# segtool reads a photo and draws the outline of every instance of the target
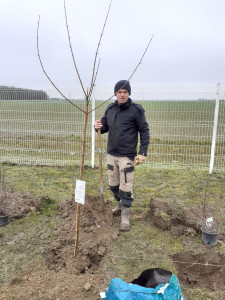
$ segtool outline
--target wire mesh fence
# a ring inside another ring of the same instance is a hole
[[[132,87],[132,93],[131,97],[136,103],[140,103],[145,109],[146,117],[149,124],[151,137],[147,161],[143,167],[166,168],[188,168],[202,170],[208,170],[212,159],[212,144],[215,125],[215,114],[216,102],[219,102],[218,119],[216,125],[216,135],[213,162],[213,171],[225,172],[225,108],[224,91],[215,86],[207,87],[198,87],[188,86],[180,87],[152,86],[150,87]],[[54,89],[20,89],[4,87],[0,87],[0,162],[5,162],[23,164],[48,165],[79,165],[81,160],[84,114],[65,100]],[[96,135],[93,131],[93,122],[102,116],[108,104],[115,100],[114,96],[108,103],[101,104],[111,96],[114,89],[106,87],[95,87],[92,100],[89,105],[89,112],[94,107],[102,105],[90,114],[88,122],[85,161],[86,165],[98,165],[98,149]],[[65,88],[61,90],[68,99],[84,110],[86,101],[83,97],[81,89],[77,88]],[[107,134],[102,136],[103,152],[106,152]]]

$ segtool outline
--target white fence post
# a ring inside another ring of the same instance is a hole
[[[216,98],[216,102],[214,116],[213,137],[212,135],[211,155],[210,159],[210,163],[209,172],[211,174],[213,170],[215,154],[216,136],[217,132],[218,118],[219,109],[220,91],[221,87],[221,83],[218,83],[217,86]]]
[[[95,120],[95,99],[96,101],[95,96],[95,87],[96,89],[95,85],[94,85],[92,93],[91,104],[92,102],[92,125],[91,129],[92,135],[92,139],[91,144],[92,142],[91,158],[91,167],[94,168],[95,164],[95,133],[96,133],[94,128]]]

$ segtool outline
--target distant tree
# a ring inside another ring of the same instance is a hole
[[[0,86],[0,100],[49,100],[49,97],[45,91],[41,90],[36,90],[20,88],[4,86]]]

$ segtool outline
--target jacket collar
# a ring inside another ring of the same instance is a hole
[[[128,100],[126,103],[120,105],[119,106],[118,101],[117,99],[114,103],[114,105],[122,111],[128,109],[132,104],[133,102],[129,97]]]

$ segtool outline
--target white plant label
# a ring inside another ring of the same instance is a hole
[[[107,297],[106,296],[105,292],[100,292],[100,296],[102,300],[103,299]]]
[[[81,180],[76,180],[75,197],[75,202],[77,202],[81,204],[84,204],[85,200],[85,190],[86,182]]]
[[[211,217],[206,220],[206,225],[209,227],[211,227],[213,222],[213,217]]]

